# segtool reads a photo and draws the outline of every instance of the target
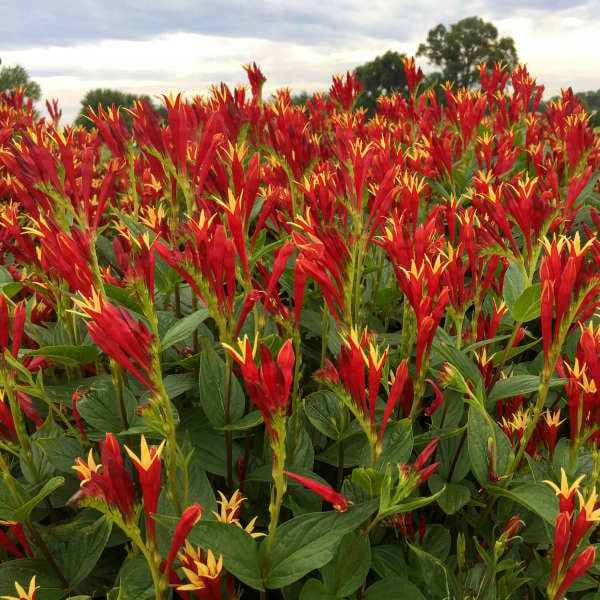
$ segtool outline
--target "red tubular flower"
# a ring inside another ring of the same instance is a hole
[[[153,515],[156,511],[161,488],[161,481],[162,465],[160,456],[166,442],[164,439],[158,448],[153,446],[149,449],[143,433],[141,437],[140,456],[136,456],[127,446],[123,446],[137,469],[139,477],[144,505],[146,528],[148,538],[156,542],[155,527],[156,527]]]
[[[563,594],[574,581],[584,575],[590,567],[594,564],[596,555],[596,548],[593,546],[588,546],[574,561],[569,568],[563,579],[561,584],[552,600],[561,598]]]
[[[87,328],[90,335],[99,348],[139,380],[146,388],[152,392],[153,367],[150,352],[150,347],[153,342],[153,336],[141,321],[135,321],[127,310],[121,306],[117,307],[106,301],[93,289],[92,296],[83,300],[74,300],[75,304],[83,311],[82,316],[92,319],[87,324]],[[133,363],[132,358],[138,366]]]
[[[294,267],[295,271],[294,288],[295,318],[298,324],[300,317],[305,286],[307,277],[314,279],[318,284],[331,313],[339,324],[342,319],[347,320],[344,292],[344,287],[347,277],[346,269],[350,256],[346,240],[336,225],[326,226],[314,220],[311,210],[307,210],[304,218],[298,216],[295,221],[295,225],[302,231],[292,231],[292,238],[299,252]]]
[[[155,258],[154,247],[158,238],[151,244],[147,236],[143,236],[139,233],[137,238],[131,234],[130,230],[120,230],[121,236],[113,238],[113,248],[115,253],[115,257],[121,274],[122,285],[135,287],[138,282],[143,282],[147,290],[152,302],[154,302],[154,286]]]
[[[24,558],[27,556],[32,557],[33,553],[21,524],[16,522],[8,521],[0,521],[0,525],[7,525],[19,546],[4,530],[0,529],[0,545],[16,558]]]
[[[203,210],[197,220],[190,220],[185,223],[182,233],[185,245],[183,250],[170,248],[162,241],[155,246],[160,257],[179,273],[212,311],[218,311],[227,315],[233,315],[236,289],[236,247],[234,241],[228,237],[224,226],[216,222],[214,215],[210,216]]]
[[[175,530],[167,559],[162,569],[163,573],[169,573],[171,569],[174,560],[180,548],[194,525],[201,517],[203,509],[199,504],[195,503],[183,511]]]
[[[261,412],[270,436],[277,437],[277,432],[273,427],[273,421],[276,416],[282,416],[286,414],[288,402],[294,375],[293,371],[295,358],[291,339],[286,340],[279,351],[276,364],[268,347],[261,343],[259,351],[260,361],[260,368],[255,364],[256,342],[253,349],[247,336],[242,340],[238,340],[239,352],[230,346],[223,344],[225,348],[240,366],[245,385],[251,399]]]
[[[37,596],[37,593],[41,586],[36,586],[36,576],[34,575],[30,581],[28,589],[26,590],[16,581],[14,582],[16,593],[17,591],[18,596],[2,596],[1,598],[4,600],[36,600]]]
[[[541,307],[541,323],[545,364],[546,369],[554,368],[553,364],[548,364],[550,348],[554,348],[573,325],[589,318],[600,302],[598,295],[600,284],[590,277],[590,270],[586,261],[588,251],[593,245],[592,239],[582,246],[578,231],[572,239],[562,238],[543,242],[546,255],[541,258],[539,271],[542,288]]]
[[[439,462],[433,463],[426,467],[424,466],[436,449],[439,443],[439,438],[436,438],[429,443],[421,452],[411,467],[420,474],[419,485],[425,482],[430,477],[440,464]]]
[[[350,112],[360,94],[364,89],[363,85],[356,76],[347,71],[345,81],[343,76],[334,76],[332,86],[329,92],[331,99],[339,104],[340,108],[345,112]]]
[[[257,65],[255,61],[254,63],[244,65],[243,67],[246,72],[250,84],[254,102],[262,103],[262,88],[266,80],[266,78]]]
[[[297,481],[318,495],[327,502],[331,503],[334,509],[339,512],[344,512],[351,503],[349,500],[329,486],[320,483],[311,479],[286,471],[284,471],[287,476]]]
[[[217,560],[210,549],[205,554],[199,547],[195,549],[186,539],[183,552],[178,554],[181,564],[182,569],[190,583],[177,586],[177,591],[193,591],[197,597],[203,600],[222,600],[221,583],[221,577],[223,565],[223,558],[221,554]]]
[[[132,481],[129,472],[124,468],[120,448],[115,436],[111,433],[107,433],[105,440],[100,441],[101,464],[96,464],[91,449],[86,463],[82,458],[77,458],[73,469],[77,471],[80,481],[80,493],[76,496],[95,499],[106,503],[109,508],[115,508],[119,510],[125,520],[132,520],[135,515],[135,508],[136,500]]]
[[[407,360],[405,358],[399,365],[395,374],[392,375],[390,391],[388,397],[382,418],[379,433],[379,442],[382,443],[385,429],[388,421],[403,392],[405,386],[410,380],[408,370]]]
[[[595,550],[593,546],[589,546],[573,560],[579,544],[591,527],[600,521],[600,509],[597,508],[597,492],[594,488],[586,502],[577,489],[584,476],[580,477],[569,487],[565,472],[561,468],[561,483],[560,487],[550,481],[546,481],[556,492],[559,497],[560,511],[556,519],[552,565],[552,574],[547,588],[548,596],[553,600],[558,600],[570,585],[578,578],[582,576],[593,563],[595,559]],[[576,518],[573,497],[576,492],[578,496],[580,508]]]
[[[12,355],[16,358],[18,354],[23,336],[26,317],[26,307],[24,302],[20,302],[16,304],[12,312],[12,320],[10,315],[6,297],[4,294],[0,294],[0,356],[2,356],[2,363],[5,364],[4,355],[5,350],[9,350]],[[9,347],[9,339],[12,341]]]

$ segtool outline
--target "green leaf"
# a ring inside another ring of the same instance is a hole
[[[133,313],[137,318],[141,318],[143,314],[143,310],[137,298],[129,291],[123,288],[104,283],[105,290],[109,299],[114,300],[116,304],[123,306]]]
[[[96,346],[88,345],[80,345],[76,346],[66,345],[55,345],[51,346],[46,346],[26,352],[26,356],[43,356],[56,362],[68,366],[73,366],[81,364],[88,364],[94,362],[99,355],[99,350]]]
[[[52,437],[39,437],[35,439],[35,443],[40,447],[51,465],[61,472],[73,474],[72,468],[75,462],[75,459],[84,455],[84,448],[75,438],[67,436],[63,431],[58,436]]]
[[[281,588],[298,580],[309,572],[326,564],[333,558],[335,549],[345,534],[359,527],[376,510],[378,499],[351,507],[344,513],[332,512],[303,514],[280,525],[276,531],[266,572],[262,576],[267,588]],[[260,550],[263,555],[267,541],[263,541]]]
[[[93,389],[78,401],[77,407],[82,418],[104,436],[106,432],[118,433],[126,429],[122,416],[121,411],[114,387],[109,377],[94,384]],[[123,399],[128,425],[132,423],[136,414],[137,402],[132,392],[127,388],[123,388]]]
[[[536,319],[540,316],[541,304],[541,283],[536,283],[526,288],[519,296],[510,309],[511,313],[515,320],[524,323]]]
[[[371,498],[379,495],[381,491],[381,486],[385,475],[382,471],[369,468],[355,468],[352,472],[351,480],[363,489]]]
[[[488,422],[481,413],[481,408],[470,406],[468,418],[467,439],[471,468],[479,482],[483,485],[489,484],[489,460],[488,441],[494,435],[496,439],[496,476],[502,476],[506,469],[511,449],[511,445],[506,435],[499,427],[496,422],[490,419],[493,428],[493,432]]]
[[[498,380],[488,395],[488,401],[491,402],[514,396],[527,394],[538,391],[540,383],[540,377],[536,375],[515,375],[507,378]],[[550,387],[556,387],[564,385],[567,381],[566,379],[556,378],[552,378],[549,383]]]
[[[429,478],[428,483],[430,490],[434,493],[438,492],[445,484],[445,490],[437,499],[438,504],[446,514],[450,515],[457,512],[468,503],[471,497],[471,493],[469,488],[463,484],[451,482],[446,482],[435,473]]]
[[[60,581],[49,565],[47,561],[43,559],[39,559],[25,558],[27,559],[10,560],[0,564],[0,594],[15,597],[15,587],[14,583],[17,582],[23,587],[27,589],[33,576],[36,576],[36,585],[40,586],[37,596],[37,600],[58,600],[67,596],[67,590],[64,589]]]
[[[203,340],[200,363],[199,376],[199,396],[202,407],[208,419],[213,427],[221,428],[225,426],[226,382],[226,364],[217,354],[208,340]],[[245,410],[245,398],[243,390],[237,378],[231,372],[230,387],[230,402],[229,406],[230,422],[235,422],[241,419]]]
[[[124,563],[119,575],[120,583],[118,600],[143,600],[155,598],[155,592],[149,567],[145,559],[141,554],[131,560],[128,560]]]
[[[550,486],[540,482],[535,483],[526,483],[509,490],[496,485],[489,485],[485,488],[491,493],[511,499],[522,505],[539,516],[552,526],[554,526],[559,507],[558,502],[558,498]]]
[[[482,381],[482,376],[480,371],[476,364],[472,361],[466,353],[456,348],[455,344],[455,340],[439,327],[434,338],[433,347],[438,354],[447,362],[456,367],[465,379],[471,382],[476,388]]]
[[[407,565],[404,559],[403,554],[398,552],[398,546],[390,544],[384,544],[371,547],[372,561],[372,567],[373,571],[382,578],[393,577],[401,577],[407,579]]]
[[[334,392],[330,391],[319,391],[308,396],[305,400],[305,415],[313,426],[320,432],[331,439],[338,440],[342,438],[344,432],[342,428],[342,418],[340,406],[340,400]]]
[[[383,450],[377,461],[378,468],[384,468],[389,463],[407,462],[410,457],[413,447],[412,425],[409,419],[404,419],[395,423],[390,423],[386,428],[383,440]]]
[[[340,600],[335,594],[328,592],[323,583],[315,578],[312,578],[307,580],[302,589],[298,600]]]
[[[369,540],[361,531],[354,531],[344,536],[332,561],[320,569],[326,589],[339,598],[349,596],[359,588],[365,581],[371,565],[371,550]]]
[[[515,263],[511,261],[505,274],[502,294],[507,306],[512,310],[512,307],[525,290],[526,284],[522,269]]]
[[[95,567],[108,541],[112,528],[112,523],[106,516],[102,516],[92,524],[79,529],[64,542],[51,544],[51,553],[55,558],[61,570],[71,587],[77,586]]]
[[[248,533],[239,527],[216,521],[200,521],[194,527],[188,537],[191,543],[199,545],[206,549],[211,549],[217,556],[222,553],[224,568],[241,581],[254,589],[262,591],[264,587],[261,578],[256,541]]]
[[[404,577],[396,577],[392,576],[379,580],[368,588],[362,596],[363,600],[425,600],[425,596],[421,592],[413,583]]]
[[[407,543],[410,549],[415,555],[419,564],[423,578],[430,593],[432,598],[442,598],[450,600],[453,597],[451,593],[451,587],[449,574],[443,561],[431,554],[408,542]]]
[[[193,389],[197,384],[195,373],[180,373],[178,374],[170,374],[163,379],[165,390],[168,396],[171,400]]]
[[[168,329],[161,342],[161,349],[164,351],[171,347],[184,341],[196,331],[199,325],[205,321],[209,316],[209,312],[207,308],[203,307],[181,319],[177,320],[175,324]]]
[[[228,425],[218,428],[225,431],[229,430],[234,431],[243,431],[251,429],[259,425],[263,422],[263,418],[262,413],[258,410],[254,410],[235,422]]]
[[[380,509],[378,516],[379,519],[401,512],[409,512],[425,506],[435,501],[443,494],[445,487],[443,487],[438,491],[430,496],[418,497],[412,497],[405,501]]]
[[[35,495],[20,506],[14,509],[10,518],[2,517],[7,520],[11,520],[21,522],[25,521],[29,516],[38,503],[64,484],[65,480],[63,477],[57,476],[48,480]]]

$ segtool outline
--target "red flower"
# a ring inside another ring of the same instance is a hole
[[[72,468],[77,471],[80,481],[80,490],[79,497],[96,499],[105,502],[108,507],[118,509],[125,520],[132,520],[135,515],[135,508],[136,500],[132,480],[129,473],[124,467],[119,445],[113,433],[107,433],[105,440],[100,441],[101,464],[96,464],[91,449],[89,454],[87,463],[81,458],[76,458],[76,465]]]
[[[148,390],[152,391],[153,368],[150,352],[150,347],[153,342],[153,336],[141,321],[135,321],[127,310],[121,306],[117,307],[106,301],[92,288],[92,296],[83,300],[74,300],[75,304],[83,311],[83,316],[92,319],[87,324],[87,328],[90,335],[99,348],[138,379]],[[132,359],[137,363],[136,367]]]
[[[180,518],[175,530],[167,559],[163,569],[163,573],[169,573],[173,562],[181,546],[184,542],[192,528],[198,521],[201,517],[203,509],[199,504],[196,503],[185,509]]]
[[[293,371],[295,358],[291,339],[286,340],[279,351],[276,365],[270,350],[265,344],[261,343],[259,351],[260,361],[260,368],[255,364],[256,345],[252,347],[247,336],[238,341],[240,353],[230,346],[223,344],[226,349],[240,366],[245,385],[251,399],[261,412],[270,435],[276,438],[277,434],[273,427],[273,418],[277,415],[285,415],[287,407],[294,375]]]
[[[162,465],[160,457],[162,451],[165,444],[165,439],[158,447],[152,446],[149,450],[144,436],[142,433],[141,442],[140,457],[136,456],[127,446],[123,446],[137,469],[139,477],[144,505],[145,517],[147,536],[155,542],[155,522],[152,515],[156,513],[161,487],[161,479]]]
[[[327,502],[331,503],[334,509],[339,512],[344,512],[351,503],[349,500],[329,486],[320,483],[311,479],[286,471],[284,471],[287,476],[297,481],[318,495]]]

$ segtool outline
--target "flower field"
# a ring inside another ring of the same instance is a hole
[[[166,121],[144,100],[131,107],[132,131],[114,106],[89,109],[95,129],[62,127],[56,102],[42,118],[18,90],[0,95],[0,596],[19,600],[105,597],[113,600],[249,598],[299,600],[562,598],[594,599],[600,582],[598,482],[600,475],[600,139],[571,90],[540,108],[543,89],[522,66],[512,72],[481,66],[481,88],[425,90],[413,59],[404,61],[411,95],[382,97],[372,118],[354,107],[362,86],[352,74],[334,77],[330,91],[296,107],[286,89],[263,101],[263,75],[255,64],[246,66],[250,86],[233,89],[221,84],[206,97],[165,96]]]

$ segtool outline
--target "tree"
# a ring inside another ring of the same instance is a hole
[[[406,56],[390,50],[383,55],[356,68],[355,73],[365,89],[357,104],[366,108],[371,115],[376,107],[377,98],[382,95],[386,95],[397,92],[408,95],[408,85],[402,60]]]
[[[580,92],[576,93],[575,96],[580,99],[583,104],[590,115],[589,125],[596,127],[600,127],[600,88],[599,90]]]
[[[26,95],[35,101],[39,101],[41,98],[41,87],[37,82],[30,79],[26,70],[21,65],[16,65],[13,67],[7,67],[7,66],[0,68],[0,90],[12,90],[17,88],[24,87],[26,91]]]
[[[459,87],[470,86],[479,81],[478,65],[483,62],[490,64],[499,61],[511,68],[517,67],[518,59],[514,41],[511,37],[498,38],[498,31],[494,25],[478,17],[469,17],[451,25],[449,31],[442,23],[428,32],[427,42],[419,45],[417,56],[425,56],[432,63],[440,67],[443,79],[456,82]]]
[[[148,96],[123,92],[119,90],[104,88],[96,88],[98,89],[89,90],[81,100],[81,108],[79,113],[75,120],[75,125],[83,126],[87,130],[93,129],[94,125],[90,119],[88,113],[88,106],[96,111],[99,104],[106,108],[110,108],[113,104],[117,107],[131,108],[137,100],[145,99],[148,100],[155,110],[161,117],[166,118],[166,109],[163,107],[157,107]],[[131,131],[131,118],[127,113],[123,113],[128,127]]]

